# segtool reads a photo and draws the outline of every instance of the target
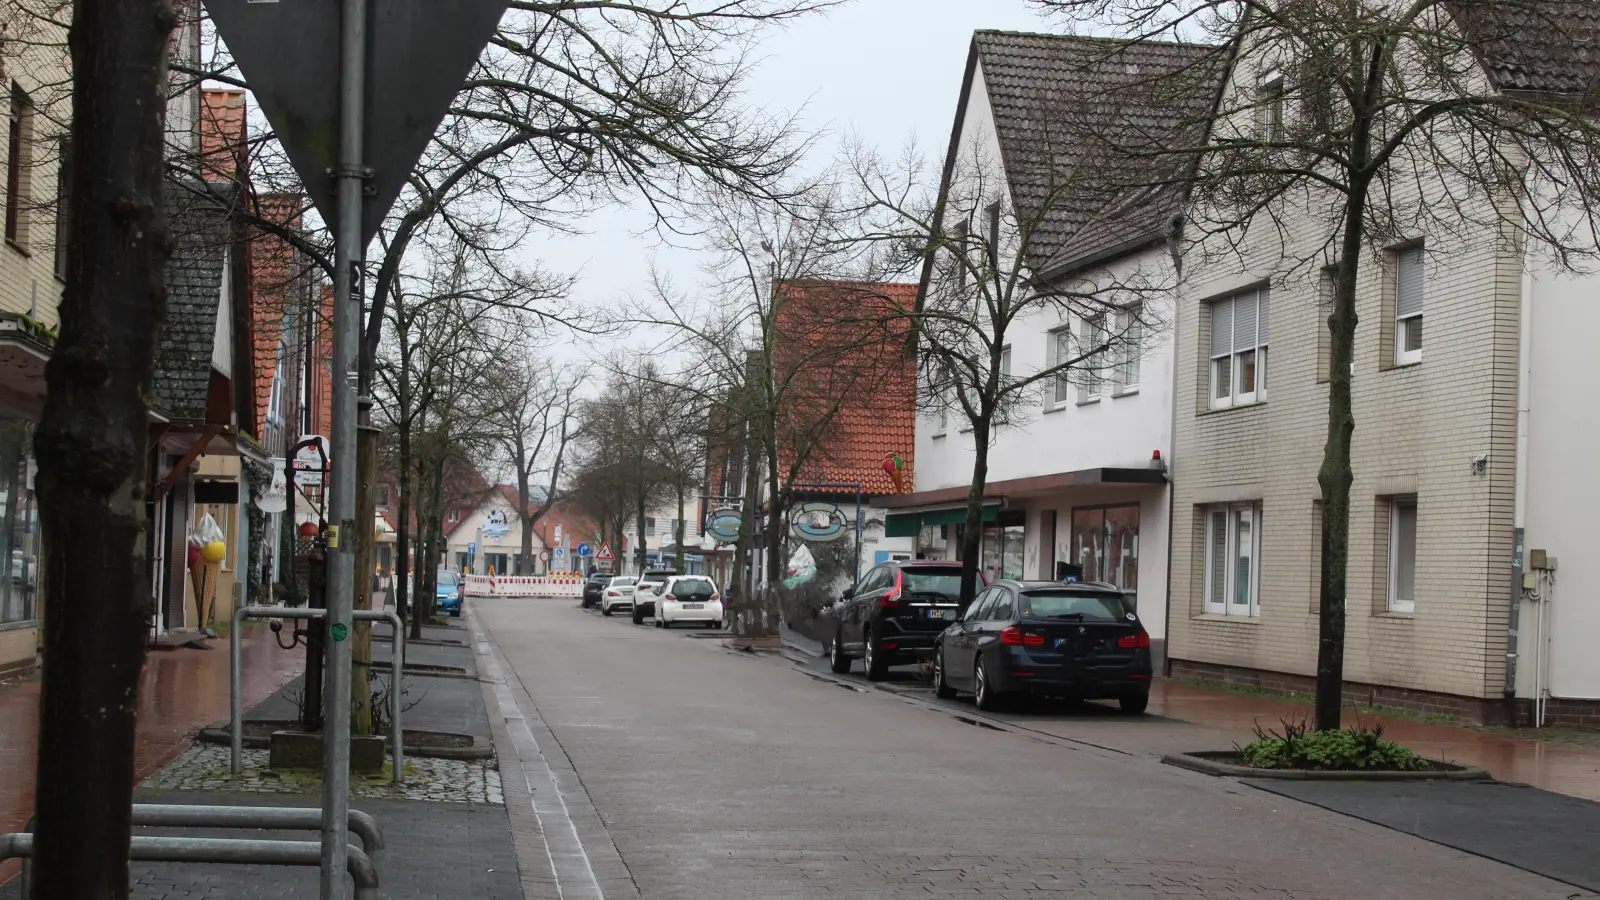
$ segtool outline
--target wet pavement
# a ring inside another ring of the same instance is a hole
[[[228,641],[209,640],[212,650],[151,651],[146,660],[140,692],[136,744],[135,781],[143,780],[187,750],[197,730],[229,715]],[[35,678],[0,682],[0,832],[13,832],[24,826],[33,809],[40,682]],[[304,650],[282,651],[264,626],[247,626],[243,641],[243,687],[246,706],[263,699],[303,670]],[[0,883],[16,874],[16,864],[0,864]]]
[[[989,717],[1017,726],[1088,745],[1149,758],[1177,752],[1230,749],[1255,739],[1255,727],[1278,730],[1283,720],[1295,722],[1312,717],[1311,705],[1287,699],[1237,693],[1157,678],[1153,684],[1148,716],[1124,718],[1110,705],[1037,704]],[[1344,724],[1382,724],[1385,736],[1429,757],[1486,769],[1497,779],[1600,802],[1600,751],[1514,738],[1460,726],[1414,721],[1410,719],[1347,709]],[[892,681],[884,683],[891,691],[911,692],[927,701],[975,712],[969,698],[938,702],[913,667],[892,670]],[[803,653],[820,654],[821,645],[789,631],[784,640]],[[806,664],[808,671],[826,673],[826,662],[818,658]],[[849,678],[863,686],[867,685],[858,662]]]

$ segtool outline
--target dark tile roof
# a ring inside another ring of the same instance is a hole
[[[1205,118],[1213,106],[1226,61],[1226,49],[1214,46],[990,31],[978,31],[972,44],[981,66],[1017,215],[1034,226],[1029,261],[1040,274],[1070,262],[1062,253],[1077,257],[1125,242],[1131,234],[1144,233],[1166,221],[1178,209],[1179,191],[1145,189],[1176,173],[1171,158],[1150,152],[1184,140],[1199,140]]]
[[[166,274],[168,293],[165,314],[158,336],[154,381],[154,408],[175,420],[201,421],[205,419],[219,303],[230,237],[229,214],[210,202],[197,200],[191,190],[170,186],[166,192],[168,227],[174,243]]]
[[[1501,90],[1589,96],[1600,94],[1600,0],[1447,0],[1447,6]]]

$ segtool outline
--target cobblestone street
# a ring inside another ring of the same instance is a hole
[[[481,600],[474,610],[493,644],[479,643],[479,668],[495,685],[515,752],[500,751],[526,895],[581,897],[711,898],[922,897],[951,894],[1009,898],[1098,897],[1451,898],[1566,898],[1594,896],[1568,885],[1233,782],[1174,769],[1138,753],[1092,746],[1093,721],[1083,722],[1075,742],[1048,741],[1022,731],[994,730],[889,692],[852,690],[809,675],[783,656],[738,654],[715,642],[585,614],[566,601]],[[1121,742],[1142,722],[1157,730],[1168,720],[1105,718]]]

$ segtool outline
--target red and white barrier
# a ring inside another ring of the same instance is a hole
[[[576,576],[520,576],[466,575],[466,596],[576,598],[582,595],[583,580]]]

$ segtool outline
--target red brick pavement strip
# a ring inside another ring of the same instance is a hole
[[[186,751],[198,729],[229,716],[229,674],[227,640],[211,640],[212,651],[186,649],[148,654],[140,689],[136,742],[135,783],[141,781]],[[24,827],[33,810],[38,725],[39,683],[37,677],[0,684],[0,833],[16,831]],[[246,709],[265,698],[303,670],[304,650],[287,651],[279,648],[264,627],[250,626],[243,638],[243,690]],[[14,862],[0,865],[0,885],[13,878],[21,866]]]

